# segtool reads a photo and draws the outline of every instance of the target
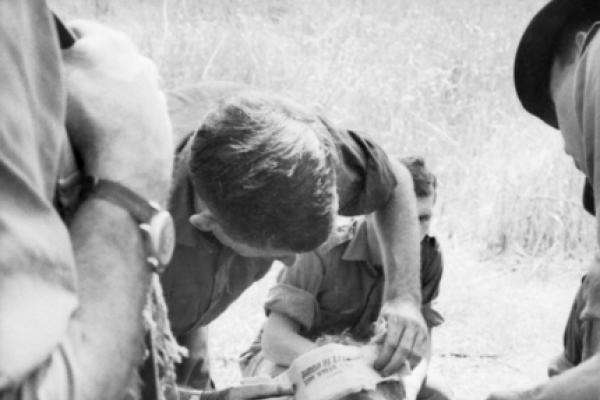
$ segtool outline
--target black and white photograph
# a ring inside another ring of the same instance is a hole
[[[600,220],[595,217],[600,181],[600,0],[0,0],[0,400],[600,400]]]

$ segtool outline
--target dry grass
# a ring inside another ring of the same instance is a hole
[[[204,80],[224,79],[244,82],[282,92],[304,103],[319,104],[337,121],[368,132],[395,155],[424,154],[439,176],[441,187],[437,229],[445,240],[458,244],[467,241],[497,252],[509,251],[527,255],[554,254],[570,255],[589,248],[593,232],[580,206],[582,179],[562,151],[561,136],[521,111],[512,88],[512,62],[516,44],[529,17],[545,0],[528,1],[456,0],[297,1],[287,0],[152,0],[141,1],[93,0],[73,2],[54,0],[56,10],[66,17],[83,16],[98,18],[131,34],[144,51],[158,63],[167,88]]]

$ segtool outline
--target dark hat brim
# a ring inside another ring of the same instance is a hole
[[[519,100],[525,109],[551,126],[558,129],[558,122],[554,104],[551,97],[549,87],[550,75],[555,49],[563,29],[566,25],[574,22],[592,19],[590,12],[597,12],[600,2],[587,0],[553,0],[548,3],[533,17],[522,36],[517,49],[514,67],[514,83]]]

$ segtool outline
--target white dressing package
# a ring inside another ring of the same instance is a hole
[[[372,368],[372,361],[369,356],[362,351],[360,347],[331,343],[317,348],[298,357],[292,364],[287,371],[268,381],[275,383],[279,383],[285,386],[292,384],[295,388],[295,400],[338,400],[349,394],[365,390],[375,390],[378,383],[388,380],[399,380],[399,377],[383,378]],[[258,383],[257,378],[246,380],[246,383]]]

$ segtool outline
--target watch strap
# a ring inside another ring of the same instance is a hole
[[[89,194],[110,202],[127,210],[131,215],[139,224],[148,223],[157,212],[158,208],[153,206],[150,202],[132,190],[117,182],[104,179],[95,179],[90,188]]]

